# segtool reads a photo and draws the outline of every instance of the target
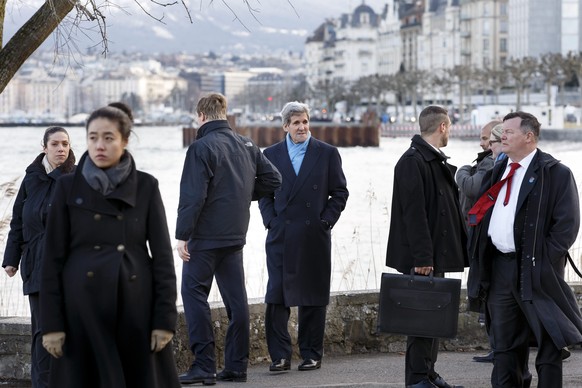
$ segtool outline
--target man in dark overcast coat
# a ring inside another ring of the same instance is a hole
[[[446,110],[437,106],[428,106],[419,115],[420,135],[413,136],[411,146],[402,156],[395,167],[391,218],[387,252],[386,265],[407,274],[413,269],[416,274],[427,275],[433,270],[435,276],[443,277],[445,272],[463,272],[468,263],[466,228],[460,208],[458,197],[458,188],[454,180],[456,168],[446,163],[447,157],[439,150],[447,145],[450,131],[451,121]],[[438,352],[438,339],[408,336],[405,366],[405,385],[417,388],[441,387],[446,388],[451,387],[434,369]]]
[[[569,248],[574,244],[580,225],[580,212],[578,190],[570,169],[551,156],[537,148],[541,124],[532,114],[518,111],[506,115],[503,120],[502,151],[509,157],[497,164],[484,178],[484,189],[488,189],[510,173],[512,164],[518,163],[508,194],[506,182],[481,220],[475,217],[475,229],[470,250],[473,263],[468,281],[468,295],[470,300],[487,301],[487,316],[495,341],[494,366],[490,380],[493,387],[527,387],[524,377],[531,337],[535,338],[538,348],[535,365],[538,376],[538,388],[562,387],[562,347],[582,343],[582,317],[573,292],[563,278]]]
[[[270,372],[289,371],[292,352],[291,340],[287,327],[291,306],[298,306],[298,342],[301,356],[303,360],[297,369],[305,371],[319,369],[321,365],[326,309],[329,299],[331,272],[331,230],[345,207],[348,196],[346,182],[337,148],[313,138],[309,130],[309,109],[307,105],[297,102],[289,102],[282,110],[283,129],[287,132],[285,139],[264,151],[265,156],[279,169],[283,178],[282,187],[272,195],[262,198],[259,202],[264,224],[268,231],[266,242],[267,264],[269,277],[265,300],[267,304],[265,322],[268,348],[272,361]]]

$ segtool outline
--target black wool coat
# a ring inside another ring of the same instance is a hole
[[[13,212],[2,267],[11,266],[18,268],[23,281],[23,291],[25,295],[33,294],[40,292],[41,263],[44,245],[45,228],[49,205],[56,181],[62,174],[74,171],[75,156],[71,150],[67,161],[61,166],[47,174],[42,162],[45,155],[44,153],[39,154],[32,163],[28,166],[13,206]]]
[[[580,212],[578,190],[570,169],[548,154],[538,150],[525,174],[519,193],[514,224],[514,238],[517,258],[520,262],[519,267],[521,272],[519,282],[516,286],[524,303],[532,303],[539,319],[558,349],[571,345],[582,343],[582,317],[573,292],[564,279],[567,252],[576,240],[580,225]],[[471,246],[471,267],[468,280],[468,297],[473,310],[478,310],[481,304],[486,301],[491,281],[492,259],[495,250],[488,237],[488,231],[493,207],[491,207],[474,231]],[[485,176],[483,192],[500,180],[508,163],[507,159],[504,163],[499,163]],[[541,333],[533,332],[539,342]]]
[[[48,217],[40,300],[42,333],[65,331],[64,356],[51,362],[50,386],[62,388],[95,387],[105,388],[126,387],[180,387],[170,344],[157,354],[150,351],[150,339],[152,329],[175,330],[177,317],[176,300],[176,280],[173,256],[164,208],[156,179],[150,175],[136,170],[134,160],[129,177],[110,194],[105,196],[91,188],[81,173],[87,156],[85,152],[75,174],[70,174],[58,180]]]
[[[463,272],[468,263],[466,228],[460,208],[458,196],[458,188],[454,179],[456,168],[446,163],[446,157],[429,144],[419,135],[415,135],[412,139],[411,147],[405,152],[395,166],[391,218],[387,250],[386,265],[395,269],[402,273],[410,273],[412,268],[433,266],[435,273],[454,272]]]
[[[272,195],[258,200],[264,224],[268,231],[266,242],[267,264],[269,277],[265,299],[265,303],[282,304],[289,306],[323,306],[329,303],[331,271],[331,230],[320,220],[326,220],[331,227],[337,222],[346,204],[349,193],[346,186],[346,179],[342,169],[340,156],[337,148],[311,137],[298,175],[295,174],[289,155],[285,139],[265,150],[264,154],[280,171],[283,179],[281,188]]]

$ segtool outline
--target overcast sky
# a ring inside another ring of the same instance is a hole
[[[349,13],[364,2],[380,14],[386,0],[248,0],[255,12],[251,13],[242,0],[185,0],[193,20],[189,22],[187,13],[180,4],[169,7],[155,6],[151,0],[139,0],[145,9],[154,16],[163,19],[164,23],[156,22],[138,7],[135,0],[108,0],[114,4],[120,5],[123,9],[110,7],[106,15],[110,40],[109,49],[113,51],[131,50],[170,51],[190,50],[195,51],[213,50],[227,52],[239,50],[243,52],[274,50],[278,48],[295,51],[302,50],[305,40],[327,18],[336,18],[345,13]],[[5,42],[45,0],[8,0],[5,28]],[[88,47],[90,43],[82,43],[78,45]],[[107,0],[98,0],[101,4]],[[241,20],[236,20],[234,14]],[[79,39],[85,39],[82,35]]]

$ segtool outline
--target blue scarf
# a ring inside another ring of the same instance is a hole
[[[311,133],[309,131],[307,140],[301,143],[294,143],[291,138],[289,133],[287,133],[286,140],[288,151],[289,156],[296,175],[298,175],[299,171],[307,149],[309,141],[311,137]]]

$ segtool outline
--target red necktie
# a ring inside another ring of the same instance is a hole
[[[505,207],[509,200],[510,195],[512,178],[516,170],[520,167],[520,163],[510,163],[510,170],[507,176],[494,185],[484,194],[480,197],[468,213],[469,226],[475,226],[479,224],[489,208],[495,204],[499,193],[504,184],[507,182],[507,185],[505,199],[503,203]]]
[[[512,179],[515,172],[520,166],[520,164],[518,163],[511,163],[510,166],[510,171],[506,178],[507,182],[506,193],[503,204],[505,207],[508,203],[510,196],[511,189]]]

